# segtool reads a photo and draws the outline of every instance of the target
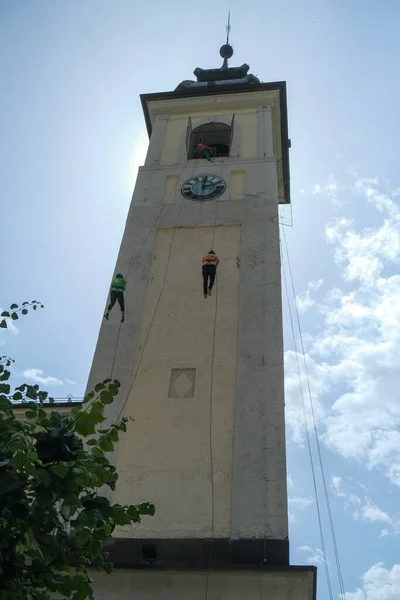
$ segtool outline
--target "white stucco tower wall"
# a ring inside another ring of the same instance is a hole
[[[120,477],[112,500],[121,504],[151,501],[156,505],[156,514],[134,528],[119,528],[109,546],[112,559],[120,569],[110,577],[96,576],[97,598],[129,598],[140,589],[138,598],[204,598],[204,585],[210,590],[209,598],[258,598],[262,587],[266,597],[281,600],[311,599],[315,593],[315,568],[289,566],[284,408],[282,320],[278,204],[290,202],[286,97],[285,83],[198,88],[141,96],[150,139],[146,161],[139,171],[116,267],[129,281],[125,296],[127,321],[120,327],[117,307],[102,324],[87,388],[110,376],[122,382],[117,401],[106,409],[109,424],[123,415],[133,418],[113,457]],[[210,132],[220,123],[230,128],[229,151],[210,162],[192,157],[190,143],[198,127],[210,124]],[[204,175],[224,179],[225,191],[213,200],[189,200],[182,195],[182,185],[193,178]],[[202,298],[201,258],[213,246],[220,260],[212,297]],[[157,557],[149,570],[142,572],[148,547],[155,549]]]

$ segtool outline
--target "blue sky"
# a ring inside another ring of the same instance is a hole
[[[16,331],[1,333],[0,351],[15,357],[18,379],[38,380],[56,396],[83,395],[138,166],[143,162],[147,141],[138,94],[174,89],[180,81],[192,78],[193,68],[219,66],[227,11],[232,9],[233,64],[251,63],[251,71],[265,81],[287,80],[291,150],[292,209],[282,209],[301,322],[324,467],[336,529],[347,600],[394,600],[400,598],[400,511],[400,378],[398,365],[400,361],[400,179],[398,171],[399,107],[400,6],[396,0],[316,0],[269,2],[255,1],[251,7],[235,0],[191,4],[177,0],[140,5],[129,0],[96,0],[63,2],[14,0],[0,5],[0,175],[2,214],[1,306],[36,298],[44,303],[45,309],[18,322]],[[319,563],[319,600],[328,599],[322,560],[310,466],[304,432],[293,339],[284,291],[284,310],[291,559],[294,564]],[[334,598],[338,598],[339,591],[313,437],[313,447]]]

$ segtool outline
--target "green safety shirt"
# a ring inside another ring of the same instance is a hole
[[[123,292],[124,290],[124,286],[126,282],[127,281],[123,278],[114,278],[111,285],[111,290],[117,292]]]

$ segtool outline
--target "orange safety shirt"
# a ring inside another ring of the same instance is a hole
[[[202,265],[213,265],[218,266],[219,262],[219,261],[218,257],[214,254],[208,254],[202,258]]]

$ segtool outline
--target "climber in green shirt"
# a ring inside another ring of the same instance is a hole
[[[113,280],[111,284],[110,293],[110,303],[104,316],[104,318],[108,321],[110,312],[117,300],[120,306],[122,315],[121,319],[121,323],[123,323],[125,319],[124,293],[127,283],[122,274],[118,273]]]

